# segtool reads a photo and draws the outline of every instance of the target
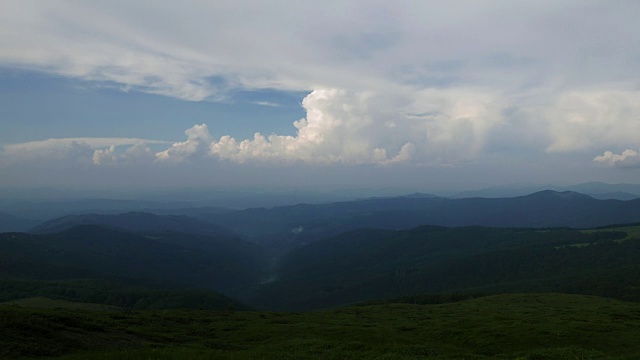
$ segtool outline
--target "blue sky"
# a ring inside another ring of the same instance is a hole
[[[145,188],[217,186],[273,187],[322,186],[404,187],[419,190],[451,188],[465,189],[518,182],[559,185],[592,181],[637,183],[640,178],[640,45],[640,3],[633,1],[538,1],[410,2],[330,1],[321,3],[274,1],[171,2],[25,1],[5,0],[0,5],[0,187]]]
[[[306,93],[298,92],[282,92],[270,89],[251,91],[234,91],[231,99],[216,102],[204,101],[189,101],[138,92],[123,92],[112,85],[96,84],[37,72],[5,68],[0,71],[0,107],[3,119],[12,119],[3,124],[3,131],[0,135],[0,145],[52,138],[77,137],[135,137],[178,141],[184,130],[199,122],[208,121],[215,125],[211,132],[221,136],[226,134],[243,138],[252,136],[256,131],[266,133],[274,132],[293,135],[295,128],[290,124],[306,115],[300,105]]]

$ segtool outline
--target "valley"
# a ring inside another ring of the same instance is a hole
[[[640,350],[631,339],[640,331],[640,227],[640,203],[636,200],[599,200],[579,193],[546,191],[521,197],[449,199],[420,195],[225,211],[202,208],[161,209],[110,214],[80,213],[47,220],[24,232],[0,232],[0,308],[4,357],[119,358],[129,359],[159,358],[443,358],[566,359],[635,358]]]

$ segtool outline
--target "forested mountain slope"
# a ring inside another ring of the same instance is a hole
[[[200,218],[232,230],[246,239],[270,246],[277,246],[289,248],[334,236],[347,231],[364,228],[407,229],[421,225],[460,226],[527,227],[561,227],[588,228],[612,224],[640,222],[640,199],[627,201],[615,200],[599,200],[574,192],[543,191],[529,195],[511,198],[477,198],[451,199],[435,197],[414,197],[374,198],[365,200],[315,205],[298,205],[265,209],[250,209],[220,214],[204,215]]]
[[[408,230],[397,231],[383,230],[359,230],[347,233],[294,250],[285,257],[274,280],[260,290],[252,301],[254,305],[271,308],[303,310],[341,305],[370,300],[438,293],[484,293],[550,291],[603,295],[625,299],[640,300],[640,238],[626,239],[627,233],[614,230],[589,232],[565,228],[553,229],[530,229],[473,227],[451,228],[424,226]]]
[[[161,283],[195,287],[230,292],[237,288],[259,283],[262,279],[266,262],[263,251],[259,246],[231,238],[222,238],[173,233],[160,233],[145,235],[122,230],[91,225],[83,225],[53,234],[0,233],[0,275],[12,278],[42,280],[124,278],[135,279],[142,283]]]

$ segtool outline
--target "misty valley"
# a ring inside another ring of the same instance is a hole
[[[640,198],[600,199],[576,192],[543,190],[525,196],[448,198],[427,194],[371,198],[334,202],[237,209],[223,207],[110,200],[75,202],[3,203],[0,219],[0,358],[121,359],[231,359],[260,358],[323,359],[327,358],[434,359],[636,359],[640,353]]]

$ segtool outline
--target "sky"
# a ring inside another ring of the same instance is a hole
[[[17,187],[157,189],[189,187],[397,187],[420,190],[441,189],[468,189],[515,183],[568,185],[590,181],[640,183],[640,21],[640,1],[615,1],[331,1],[121,1],[3,0],[0,4],[0,187]]]

